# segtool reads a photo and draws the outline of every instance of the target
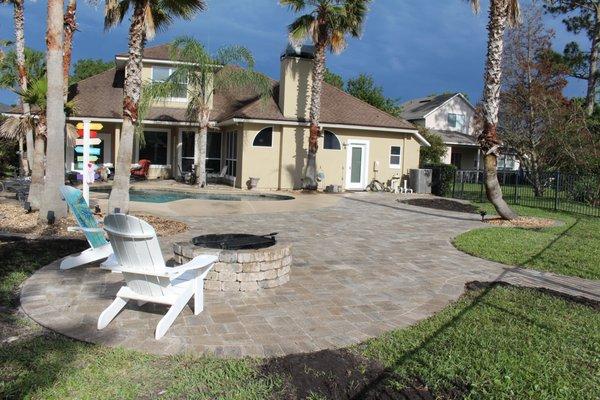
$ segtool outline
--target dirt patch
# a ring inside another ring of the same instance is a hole
[[[452,200],[441,198],[416,198],[414,199],[403,200],[399,202],[406,204],[421,207],[436,209],[440,210],[460,212],[469,213],[478,213],[479,211],[477,207],[470,204]]]
[[[78,226],[74,218],[70,213],[65,219],[58,220],[54,225],[38,223],[38,212],[27,213],[17,202],[7,202],[0,203],[0,231],[23,234],[34,236],[73,238],[84,238],[83,234],[79,232],[68,232],[67,227]],[[158,236],[171,236],[185,231],[189,228],[185,223],[147,214],[133,214],[145,220],[155,228]],[[101,221],[104,216],[98,213],[97,218]]]
[[[512,227],[530,229],[540,229],[552,227],[557,225],[557,221],[551,219],[547,219],[534,217],[519,217],[513,220],[506,220],[499,218],[494,218],[486,219],[485,222],[492,225],[496,226],[505,227]]]
[[[399,390],[395,375],[386,370],[378,361],[368,359],[347,350],[340,350],[325,350],[312,353],[291,355],[268,360],[262,367],[262,373],[268,376],[280,376],[284,381],[283,390],[276,398],[292,400],[301,399],[367,399],[371,400],[382,399],[425,400],[461,398],[465,391],[459,389],[446,393],[434,393],[419,379],[415,379],[409,384]]]

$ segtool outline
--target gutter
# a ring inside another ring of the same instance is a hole
[[[335,128],[342,129],[388,132],[407,133],[413,135],[422,146],[430,147],[430,143],[415,129],[397,128],[393,128],[370,126],[340,124],[322,123],[320,127],[335,129]],[[279,120],[257,119],[236,118],[232,118],[216,124],[219,126],[228,126],[240,123],[253,123],[264,124],[279,125],[310,127],[309,122]]]

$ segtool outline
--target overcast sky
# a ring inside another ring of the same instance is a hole
[[[471,100],[477,101],[481,96],[486,34],[486,12],[474,16],[466,0],[373,0],[362,38],[350,41],[347,49],[340,55],[329,55],[328,68],[347,79],[364,72],[372,75],[388,96],[403,101],[413,98],[446,91],[459,91],[467,93]],[[200,40],[212,50],[224,45],[237,44],[247,46],[253,53],[257,61],[257,69],[278,80],[279,56],[287,42],[286,27],[295,16],[275,0],[207,0],[209,10],[197,16],[191,21],[178,21],[155,37],[147,46],[165,43],[180,35],[190,35]],[[78,19],[79,30],[75,35],[73,59],[92,58],[113,59],[114,55],[127,49],[128,20],[120,27],[109,32],[103,31],[103,9],[79,0]],[[46,1],[26,0],[26,45],[39,50],[44,50]],[[546,23],[557,31],[554,47],[561,52],[567,42],[577,40],[588,47],[585,37],[577,37],[565,31],[559,19],[548,16]],[[5,5],[0,7],[0,39],[13,39],[12,8]],[[569,85],[566,95],[583,96],[585,86],[580,80]],[[15,95],[7,91],[0,91],[0,102],[10,103],[15,101]],[[482,10],[487,11],[488,1],[483,0]]]

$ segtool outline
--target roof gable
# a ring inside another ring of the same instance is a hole
[[[474,106],[466,99],[466,97],[460,93],[448,93],[444,94],[409,100],[401,105],[402,109],[401,116],[409,121],[422,119],[440,108],[453,98],[458,97],[468,106],[474,110]]]

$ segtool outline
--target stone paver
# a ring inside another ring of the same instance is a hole
[[[187,307],[159,343],[153,339],[155,326],[166,310],[163,306],[130,304],[105,330],[97,331],[96,324],[99,314],[111,302],[123,282],[120,275],[89,267],[59,272],[56,262],[44,267],[27,280],[22,290],[21,303],[25,312],[42,325],[77,339],[113,346],[120,346],[158,354],[193,353],[230,357],[253,356],[265,357],[348,346],[397,328],[406,327],[439,311],[462,294],[466,282],[500,280],[523,286],[544,287],[577,296],[600,300],[600,282],[510,267],[470,256],[456,250],[451,244],[451,239],[464,231],[482,226],[478,216],[420,208],[399,204],[391,194],[355,194],[344,198],[331,207],[287,213],[226,215],[183,219],[192,227],[191,231],[161,241],[164,253],[172,257],[172,244],[200,234],[236,232],[261,234],[278,231],[280,239],[293,243],[293,262],[289,282],[282,286],[255,293],[205,291],[205,311],[197,317]]]

